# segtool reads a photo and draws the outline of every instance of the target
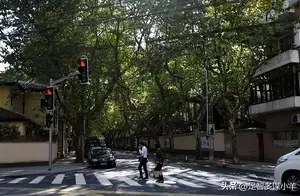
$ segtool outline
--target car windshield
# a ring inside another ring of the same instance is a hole
[[[94,149],[93,152],[95,155],[102,155],[109,154],[109,151],[105,149]]]
[[[98,143],[90,143],[90,147],[97,147],[101,145]]]

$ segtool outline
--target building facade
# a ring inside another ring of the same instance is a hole
[[[249,114],[261,121],[265,121],[265,130],[263,131],[263,135],[260,139],[263,147],[261,150],[264,156],[262,161],[276,161],[280,156],[300,147],[300,118],[298,123],[297,114],[300,116],[300,62],[299,58],[300,38],[300,30],[296,24],[291,22],[291,25],[285,29],[284,33],[276,36],[271,44],[269,58],[266,63],[257,70],[254,82],[251,88],[251,105],[249,109]],[[297,19],[300,9],[298,1],[287,1],[287,5],[292,8],[281,16],[285,19]]]
[[[23,81],[17,81],[15,82],[4,82],[0,83],[0,124],[6,124],[10,126],[16,126],[19,131],[19,136],[15,138],[7,137],[0,135],[0,144],[3,151],[0,151],[0,164],[27,162],[45,162],[48,158],[48,143],[49,129],[45,126],[46,116],[44,104],[44,92],[47,85],[41,84],[30,83]],[[67,144],[66,140],[69,138],[70,130],[69,126],[65,121],[61,120],[57,114],[54,119],[53,146],[53,158],[55,159],[58,153],[63,154],[67,149]],[[11,154],[11,156],[7,156],[7,154]]]

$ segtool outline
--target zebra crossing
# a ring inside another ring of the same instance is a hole
[[[164,183],[157,183],[156,180],[150,177],[149,180],[143,180],[139,179],[134,175],[118,175],[110,176],[103,173],[96,172],[92,173],[91,172],[83,173],[74,173],[51,175],[44,175],[27,177],[23,177],[12,179],[0,179],[0,185],[17,185],[19,184],[31,186],[43,184],[44,185],[79,185],[83,186],[88,185],[97,185],[105,187],[121,186],[134,187],[143,187],[148,186],[152,187],[154,186],[166,188],[174,188],[183,186],[189,188],[199,189],[204,188],[208,186],[212,186],[217,188],[221,188],[223,182],[237,182],[241,183],[262,182],[270,182],[273,180],[271,178],[259,179],[252,177],[253,178],[248,178],[244,176],[229,177],[227,176],[210,176],[204,172],[200,173],[195,171],[188,171],[178,174],[166,173]]]

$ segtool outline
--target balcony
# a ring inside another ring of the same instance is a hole
[[[280,111],[288,109],[296,108],[300,108],[300,96],[293,96],[295,97],[290,97],[272,101],[264,103],[253,105],[249,107],[249,111],[250,115],[254,115],[272,112]]]
[[[300,0],[285,0],[284,3],[284,8],[292,8],[298,5],[296,4],[299,4],[300,2]]]
[[[256,72],[255,77],[262,74],[270,71],[288,64],[293,63],[299,63],[299,55],[298,50],[296,50],[290,49],[292,50],[288,50],[274,57],[267,61],[265,65],[261,66]]]

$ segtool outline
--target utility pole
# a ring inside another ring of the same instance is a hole
[[[48,171],[51,171],[52,169],[52,137],[53,127],[53,123],[51,123],[49,130],[49,167]],[[50,78],[49,85],[52,86],[52,78]],[[52,112],[54,112],[53,110]]]
[[[208,63],[207,59],[205,59],[205,74],[206,92],[206,135],[208,136],[209,142],[209,160],[213,160],[214,158],[214,138],[213,133],[212,135],[210,130],[209,115],[209,97],[208,90],[209,92],[208,69]],[[206,58],[206,54],[205,57]]]
[[[82,140],[82,162],[84,165],[84,141],[85,133],[86,123],[85,116],[84,114],[83,125]]]

